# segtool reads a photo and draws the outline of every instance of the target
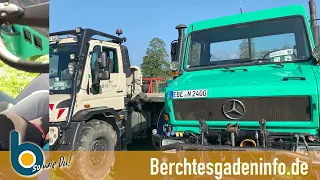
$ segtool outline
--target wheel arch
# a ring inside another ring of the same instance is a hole
[[[85,109],[78,112],[74,115],[73,120],[74,121],[83,121],[87,122],[93,119],[103,120],[104,121],[110,124],[116,132],[117,134],[117,136],[118,140],[121,136],[120,130],[116,122],[120,121],[120,117],[116,110],[112,108],[104,107],[98,107],[100,108],[95,108]]]

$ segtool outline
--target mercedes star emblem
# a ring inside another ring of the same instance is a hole
[[[230,99],[232,100],[229,100],[225,103],[223,104],[222,109],[222,110],[224,114],[227,118],[235,120],[237,119],[241,119],[245,113],[245,109],[246,110],[244,105],[240,100],[234,99]]]

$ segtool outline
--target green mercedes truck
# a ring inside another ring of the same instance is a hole
[[[316,8],[314,0],[310,0],[310,17],[304,7],[300,5],[294,5],[212,19],[193,23],[188,26],[182,25],[176,26],[180,37],[171,43],[172,70],[176,76],[165,91],[165,108],[159,119],[158,128],[153,131],[153,143],[155,147],[164,150],[179,148],[186,150],[211,150],[250,149],[254,148],[267,149],[276,149],[302,151],[320,148],[319,133],[319,116],[320,112],[319,101],[320,61],[319,32],[316,15]]]

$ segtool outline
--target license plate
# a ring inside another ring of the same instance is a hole
[[[67,83],[65,82],[56,82],[55,84],[54,82],[54,87],[66,87],[67,85]]]
[[[190,98],[203,98],[208,96],[208,90],[206,89],[202,89],[200,90],[192,90],[176,91],[171,91],[171,98],[173,99]]]

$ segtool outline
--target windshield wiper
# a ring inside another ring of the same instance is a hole
[[[233,69],[227,68],[223,68],[231,72],[235,72],[235,70]]]
[[[244,68],[240,69],[235,69],[227,68],[223,68],[231,72],[236,72],[234,71],[239,70],[248,71],[248,70]]]
[[[278,66],[283,68],[284,66],[282,63],[278,62],[279,63],[275,62],[270,62],[270,63]],[[257,63],[255,64],[259,64],[261,60],[262,61],[266,61],[270,60],[266,58],[264,59],[255,59],[252,61],[257,61]]]

